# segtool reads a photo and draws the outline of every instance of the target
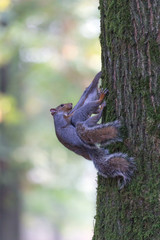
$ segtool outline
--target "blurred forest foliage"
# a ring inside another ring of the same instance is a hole
[[[91,239],[93,228],[94,204],[95,198],[96,172],[91,163],[66,150],[57,140],[54,131],[53,121],[49,109],[58,105],[63,102],[77,102],[84,89],[90,82],[94,76],[101,68],[100,57],[99,32],[99,18],[98,3],[93,0],[11,0],[0,0],[0,134],[0,240],[66,240]]]

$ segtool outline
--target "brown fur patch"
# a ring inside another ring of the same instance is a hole
[[[91,144],[98,143],[103,143],[105,141],[111,140],[117,137],[118,133],[118,130],[113,126],[104,127],[96,129],[87,129],[87,131],[83,125],[79,125],[78,128],[78,132],[80,133],[80,137],[82,137],[83,141],[84,141]]]
[[[129,162],[124,158],[118,157],[113,157],[115,158],[111,158],[109,161],[111,168],[119,170],[122,172],[126,172],[128,170],[129,166]]]
[[[59,111],[67,112],[71,111],[72,107],[72,103],[65,103],[67,104],[62,104],[57,107],[56,110]]]
[[[101,103],[103,101],[106,94],[103,92],[100,93],[99,102]]]

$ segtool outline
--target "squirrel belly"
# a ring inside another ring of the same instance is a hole
[[[79,155],[80,155],[89,160],[91,160],[91,159],[86,147],[85,147],[83,142],[81,140],[76,133],[75,128],[71,125],[66,126],[68,127],[64,127],[66,124],[65,120],[63,119],[62,115],[57,114],[54,118],[54,122],[56,135],[58,139],[65,147]]]

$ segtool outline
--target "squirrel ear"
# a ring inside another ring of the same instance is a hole
[[[57,109],[53,108],[51,108],[50,111],[53,116],[57,111]]]

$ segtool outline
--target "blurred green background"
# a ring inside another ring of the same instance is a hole
[[[89,85],[94,76],[101,68],[99,37],[100,26],[99,19],[98,1],[89,0],[0,0],[0,240],[88,240],[92,238],[94,224],[96,189],[96,172],[92,163],[76,155],[63,147],[56,138],[54,130],[53,120],[50,114],[49,109],[62,103],[69,102],[76,104],[85,88]]]

